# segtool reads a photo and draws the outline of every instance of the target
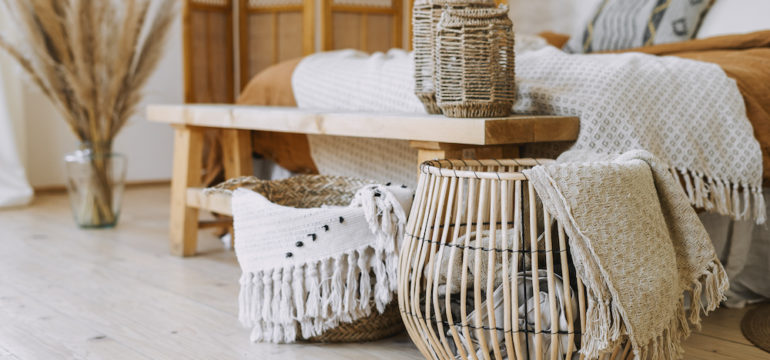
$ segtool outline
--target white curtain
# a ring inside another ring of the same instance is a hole
[[[22,87],[19,70],[4,52],[0,49],[0,207],[27,205],[32,199],[33,191],[27,179],[24,167],[21,161],[18,144],[16,140],[17,136],[24,133],[19,128],[23,126],[22,119],[23,115],[21,111],[22,107],[18,104]],[[4,18],[4,14],[0,14],[0,31],[9,24]]]

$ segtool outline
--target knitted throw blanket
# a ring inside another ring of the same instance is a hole
[[[676,176],[683,182],[690,204],[740,219],[755,219],[760,223],[765,221],[764,199],[761,195],[762,173],[761,151],[747,116],[743,100],[734,80],[730,79],[718,65],[673,57],[659,57],[637,53],[573,55],[547,45],[543,39],[516,34],[516,79],[518,90],[514,111],[520,113],[577,116],[581,119],[579,138],[572,148],[599,154],[618,154],[635,149],[647,150],[676,172]],[[299,108],[396,112],[425,112],[413,91],[413,59],[403,51],[392,50],[386,54],[367,55],[353,51],[319,53],[304,58],[294,72],[292,85]],[[400,159],[406,156],[416,156],[405,141],[317,137],[310,136],[311,153],[321,173],[347,174],[353,176],[363,167],[353,160],[390,156],[385,165],[367,172],[367,177],[374,179],[386,178],[395,172],[406,174],[414,173],[414,163]]]
[[[682,339],[688,336],[690,324],[699,325],[701,311],[707,312],[717,308],[729,284],[723,268],[716,256],[707,233],[678,183],[666,167],[646,151],[632,151],[619,156],[599,157],[586,153],[568,152],[562,161],[576,160],[592,162],[568,162],[536,167],[524,172],[542,200],[544,206],[564,227],[569,237],[572,258],[579,276],[586,286],[588,301],[586,335],[582,352],[588,358],[595,358],[627,339],[631,342],[636,359],[675,359],[683,356]],[[685,311],[684,293],[691,299],[689,321]]]
[[[234,191],[232,198],[236,254],[243,272],[240,282],[239,319],[244,326],[252,327],[251,340],[290,343],[297,339],[299,331],[302,338],[310,338],[336,326],[341,322],[351,322],[369,315],[375,306],[380,313],[393,299],[397,288],[398,240],[402,238],[407,215],[404,209],[410,209],[413,193],[411,189],[399,186],[367,185],[357,191],[349,206],[333,206],[310,208],[295,208],[274,204],[258,193],[241,188]]]

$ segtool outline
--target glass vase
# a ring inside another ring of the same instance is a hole
[[[117,223],[120,211],[127,165],[126,157],[121,154],[111,152],[110,147],[102,147],[82,146],[80,149],[65,155],[64,160],[68,194],[75,221],[82,228],[113,228]]]

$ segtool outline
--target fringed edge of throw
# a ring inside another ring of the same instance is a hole
[[[394,274],[397,270],[387,268],[395,254],[389,254],[369,247],[345,253],[333,258],[302,265],[256,272],[243,273],[240,280],[241,288],[239,298],[239,319],[243,326],[252,328],[251,340],[281,343],[295,342],[298,335],[305,339],[320,335],[343,322],[351,322],[371,314],[373,307],[381,314],[393,298],[393,293],[390,289],[392,283],[397,283]]]
[[[394,298],[397,285],[398,252],[394,242],[403,234],[407,215],[392,194],[377,185],[359,190],[350,206],[362,207],[375,239],[374,245],[352,250],[333,257],[301,265],[243,273],[240,279],[239,310],[239,320],[243,326],[252,328],[251,341],[260,342],[290,343],[296,341],[298,335],[305,339],[320,335],[344,322],[349,323],[370,315],[374,307],[381,314]]]
[[[691,334],[690,325],[700,330],[701,315],[706,315],[717,308],[725,298],[725,293],[729,287],[729,283],[727,275],[719,261],[714,259],[707,268],[691,285],[687,293],[691,301],[688,315],[685,305],[685,298],[684,293],[680,298],[676,311],[676,315],[669,326],[662,334],[650,341],[647,345],[634,349],[635,358],[655,360],[660,359],[678,359],[683,357],[684,349],[681,342]]]
[[[669,171],[683,187],[690,203],[696,207],[730,216],[736,220],[755,220],[757,224],[763,224],[767,221],[766,205],[761,185],[753,186],[728,182],[721,179],[713,178],[692,170],[670,167]]]
[[[644,345],[632,344],[633,352],[636,359],[646,359],[650,360],[665,359],[678,359],[682,357],[684,352],[682,341],[691,334],[691,325],[700,330],[701,315],[706,315],[717,308],[725,298],[725,293],[729,287],[728,278],[720,262],[714,259],[703,273],[694,281],[686,292],[691,300],[689,315],[685,305],[685,293],[680,298],[670,324],[657,336]],[[616,304],[610,301],[604,302],[599,301],[589,287],[588,292],[587,326],[585,334],[587,339],[580,352],[588,358],[597,358],[629,339],[620,310]]]

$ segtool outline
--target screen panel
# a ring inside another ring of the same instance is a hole
[[[312,40],[307,37],[312,37],[313,11],[312,0],[240,0],[240,49],[240,85],[242,89],[254,75],[268,67],[281,61],[301,56],[312,52]]]
[[[191,103],[231,103],[234,99],[234,79],[232,23],[232,5],[231,0],[190,0],[185,4],[184,13],[184,23],[183,36],[184,40],[185,92],[185,101]]]
[[[321,14],[321,50],[330,50],[352,48],[369,52],[386,50],[392,48],[402,47],[402,0],[320,0],[322,5]]]

